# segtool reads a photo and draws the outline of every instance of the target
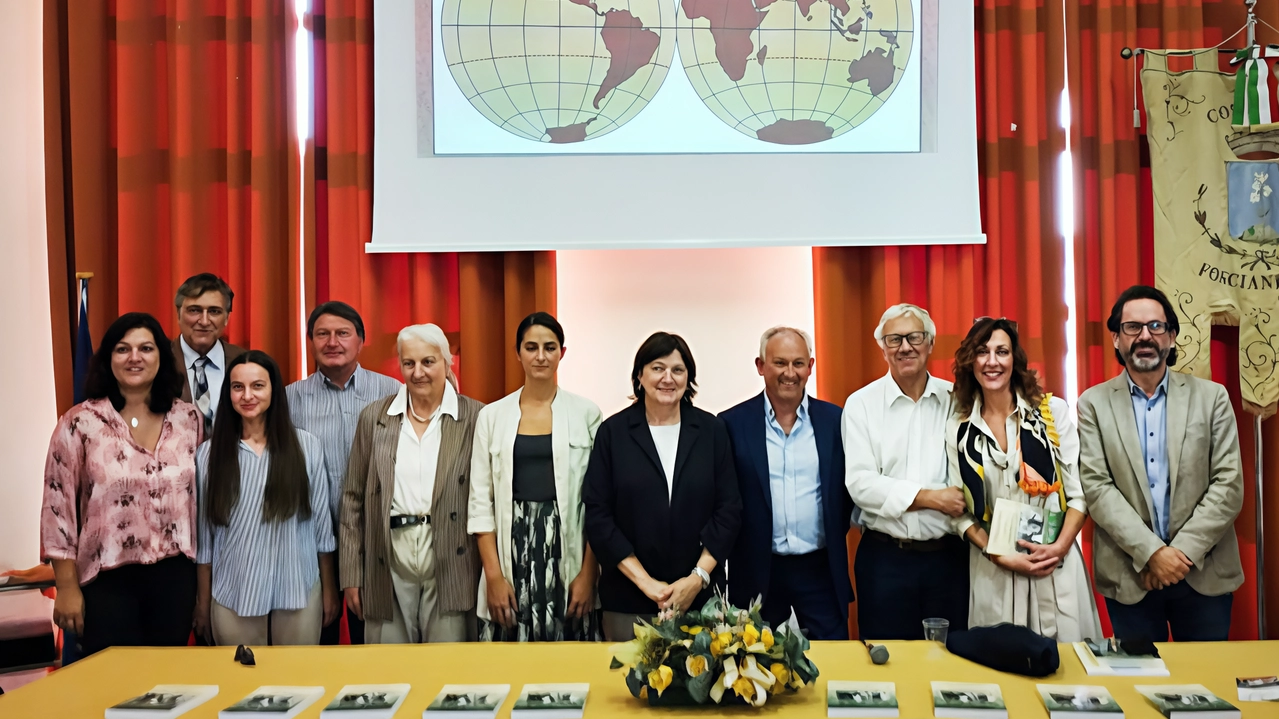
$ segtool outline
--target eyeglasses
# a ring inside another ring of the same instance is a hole
[[[975,325],[983,321],[992,320],[996,322],[1002,322],[1006,323],[1015,331],[1017,331],[1018,327],[1017,321],[1004,317],[999,317],[997,318],[989,316],[982,316],[974,319],[973,324]]]
[[[890,348],[899,348],[904,340],[912,346],[920,346],[927,340],[927,333],[920,331],[916,331],[905,335],[897,334],[887,334],[882,337],[884,344]]]
[[[1151,321],[1146,323],[1134,322],[1123,322],[1120,326],[1123,334],[1130,336],[1136,336],[1140,335],[1143,329],[1148,329],[1151,335],[1161,335],[1166,334],[1169,330],[1169,323],[1161,321]]]

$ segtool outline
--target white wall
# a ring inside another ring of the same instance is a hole
[[[557,251],[558,317],[565,329],[567,352],[558,377],[562,387],[596,401],[607,416],[627,406],[631,388],[629,376],[636,350],[647,336],[658,329],[679,334],[687,340],[697,364],[699,392],[694,404],[716,413],[763,390],[754,364],[760,335],[771,326],[785,324],[813,332],[814,322],[812,252],[810,247],[773,247],[740,249]],[[815,374],[809,385],[810,394],[816,391]]]
[[[8,339],[8,350],[0,353],[0,499],[0,570],[34,566],[38,561],[38,529],[44,458],[56,416],[51,336],[46,238],[42,66],[42,3],[29,1],[0,3],[0,123],[0,239],[0,321],[0,335]]]

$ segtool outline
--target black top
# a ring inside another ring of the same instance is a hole
[[[531,435],[517,434],[514,445],[513,458],[513,499],[517,501],[540,502],[556,500],[556,494],[552,444],[552,435]]]
[[[690,575],[704,546],[718,562],[711,581],[717,586],[723,586],[725,562],[734,545],[740,525],[742,508],[728,433],[721,419],[685,403],[681,407],[681,426],[671,493],[668,501],[667,480],[640,401],[605,420],[599,428],[584,481],[585,531],[590,545],[601,565],[599,592],[603,610],[656,616],[658,606],[638,589],[616,566],[633,553],[653,579],[670,583]],[[710,589],[703,591],[694,603],[697,608],[710,596]]]

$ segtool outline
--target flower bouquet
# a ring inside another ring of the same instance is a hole
[[[674,704],[739,703],[761,708],[773,694],[796,691],[815,680],[819,673],[814,663],[805,656],[810,642],[802,635],[794,616],[775,632],[760,618],[758,598],[747,611],[729,605],[723,596],[714,596],[699,610],[680,615],[663,611],[653,624],[642,622],[635,624],[635,639],[610,646],[612,669],[626,669],[626,684],[636,698],[646,695],[650,704]]]

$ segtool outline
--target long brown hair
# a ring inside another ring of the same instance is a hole
[[[995,330],[1004,330],[1010,338],[1013,361],[1010,389],[1017,395],[1032,405],[1038,405],[1043,395],[1036,372],[1028,367],[1028,356],[1020,343],[1016,323],[1006,318],[987,318],[976,320],[957,350],[952,368],[954,379],[954,395],[957,413],[965,419],[971,414],[976,398],[982,390],[974,372],[978,351],[988,343]]]
[[[311,518],[310,487],[305,458],[292,423],[283,379],[277,364],[268,354],[257,350],[249,350],[230,362],[223,379],[220,402],[210,440],[208,489],[203,508],[210,522],[218,526],[228,526],[232,510],[240,500],[241,478],[238,456],[242,433],[243,419],[233,406],[230,398],[231,376],[233,368],[245,364],[256,364],[266,369],[271,387],[271,402],[265,413],[266,448],[269,453],[269,465],[264,493],[262,517],[263,522],[284,521],[296,515],[302,520]]]

